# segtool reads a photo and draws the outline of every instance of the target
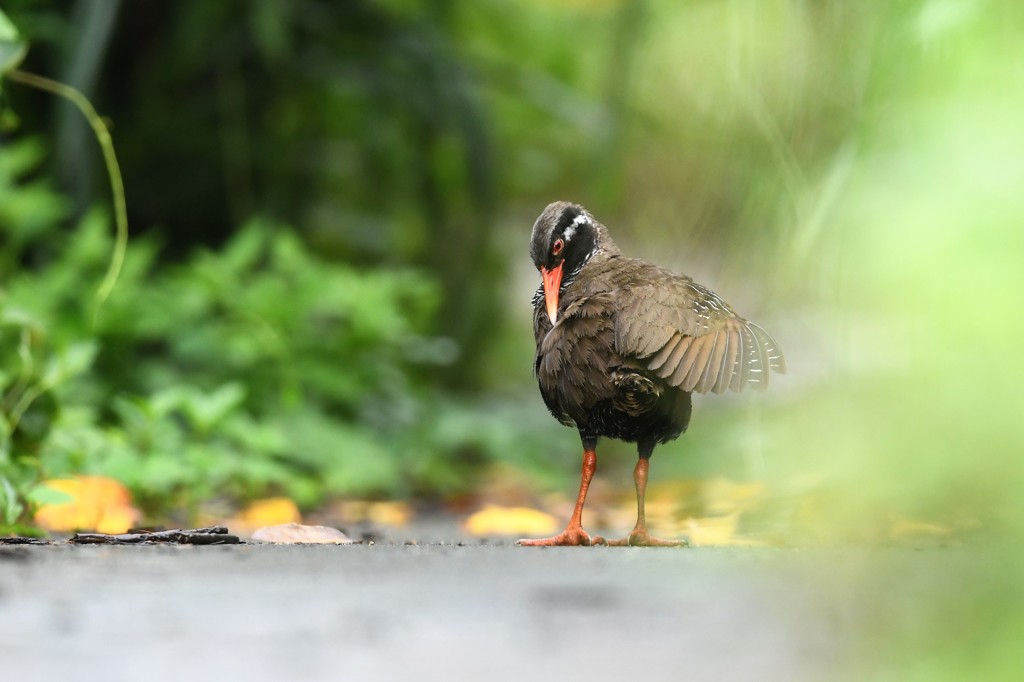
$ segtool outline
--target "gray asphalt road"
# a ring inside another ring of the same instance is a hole
[[[966,550],[845,550],[560,548],[528,549],[506,545],[206,546],[59,546],[5,549],[0,562],[0,674],[2,680],[150,680],[630,680],[806,680],[857,679],[883,663],[872,659],[872,636],[886,592],[903,595],[897,617],[946,594],[972,560]]]

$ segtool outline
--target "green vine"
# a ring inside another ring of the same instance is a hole
[[[112,189],[116,230],[114,249],[109,267],[95,295],[94,319],[102,305],[112,292],[122,268],[128,240],[128,227],[126,205],[122,176],[107,126],[86,97],[77,89],[50,79],[15,69],[6,72],[6,78],[56,95],[67,99],[81,111],[91,126],[102,150]]]

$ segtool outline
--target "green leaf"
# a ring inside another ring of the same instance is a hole
[[[0,133],[9,133],[18,129],[20,125],[20,119],[14,111],[10,109],[0,109]]]
[[[98,351],[98,344],[93,341],[74,342],[48,361],[42,380],[43,384],[48,387],[53,387],[87,370],[91,365]]]
[[[0,77],[16,68],[21,62],[27,52],[27,42],[22,39],[17,29],[4,13],[0,9]]]
[[[187,394],[187,398],[183,403],[183,410],[192,425],[202,433],[209,433],[214,426],[220,422],[230,413],[241,406],[246,396],[245,388],[239,383],[232,382],[222,386],[210,393],[203,393],[197,390]]]
[[[4,477],[0,477],[0,520],[5,525],[11,525],[17,520],[23,510],[23,505],[19,502],[17,493],[9,481]]]
[[[75,498],[69,494],[43,484],[35,485],[27,494],[26,498],[31,502],[38,505],[55,504],[63,504],[71,501]]]

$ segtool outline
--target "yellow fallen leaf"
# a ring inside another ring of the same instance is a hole
[[[551,515],[541,511],[524,507],[504,507],[493,505],[488,505],[467,518],[463,527],[468,533],[477,536],[548,535],[555,533],[559,526],[558,520]]]
[[[400,501],[376,501],[350,500],[338,504],[336,508],[340,517],[349,523],[369,523],[377,525],[394,527],[407,525],[413,515],[412,507],[408,503]]]
[[[649,487],[647,495],[648,513],[660,507],[668,515],[677,518],[715,516],[724,516],[737,511],[744,511],[756,507],[766,497],[767,489],[762,482],[736,482],[720,477],[708,479],[683,479],[657,482]]]
[[[412,516],[412,509],[408,503],[396,501],[374,502],[370,504],[367,510],[367,519],[373,523],[388,526],[403,526],[407,524]]]
[[[767,544],[761,541],[740,537],[736,535],[740,517],[738,512],[729,515],[686,519],[684,526],[686,535],[691,546],[762,546]]]
[[[94,530],[101,533],[115,534],[127,532],[140,519],[140,513],[133,507],[130,493],[124,485],[114,479],[97,476],[83,476],[71,479],[57,479],[46,481],[43,485],[53,490],[69,495],[72,499],[66,502],[42,505],[35,514],[36,523],[49,530],[59,532],[69,532],[79,530]]]
[[[312,526],[293,523],[286,523],[259,528],[252,535],[252,540],[278,544],[351,544],[354,542],[337,529],[324,526]]]
[[[278,524],[295,523],[301,522],[301,514],[295,503],[290,499],[281,497],[258,500],[253,502],[240,513],[239,519],[245,526],[269,526]]]
[[[889,530],[889,537],[894,540],[905,539],[924,538],[928,537],[933,538],[949,536],[955,531],[951,526],[936,523],[919,521],[897,517]]]
[[[685,523],[686,532],[690,543],[695,546],[711,546],[728,544],[734,536],[738,522],[738,516],[730,515],[723,517],[689,518]]]
[[[765,486],[762,482],[738,483],[720,477],[707,480],[702,486],[702,493],[707,511],[713,515],[727,515],[733,512],[746,510],[756,503],[765,493]]]

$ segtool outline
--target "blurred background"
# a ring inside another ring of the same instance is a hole
[[[466,516],[482,509],[541,509],[562,521],[579,475],[579,439],[548,416],[533,384],[530,298],[539,281],[526,252],[531,223],[550,200],[583,202],[612,232],[623,250],[690,274],[770,331],[784,348],[790,370],[764,394],[697,397],[690,432],[654,456],[651,493],[653,525],[707,544],[945,543],[975,536],[1015,537],[1022,518],[1021,370],[1015,360],[1024,325],[1016,307],[1024,287],[1024,7],[1010,0],[824,1],[439,0],[4,1],[1,7],[30,46],[22,68],[79,88],[108,121],[124,176],[132,238],[117,286],[97,311],[94,295],[113,252],[110,186],[95,138],[79,112],[47,93],[4,80],[0,166],[0,495],[5,529],[32,527],[34,510],[57,499],[51,480],[112,480],[129,490],[131,522],[166,526],[229,517],[260,501],[285,500],[303,517],[364,519],[368,509],[395,523],[432,510]],[[607,442],[587,525],[626,530],[632,525],[631,447]],[[996,633],[1024,632],[1020,616],[962,606],[961,620],[983,613]],[[1018,551],[985,596],[1020,591]]]

